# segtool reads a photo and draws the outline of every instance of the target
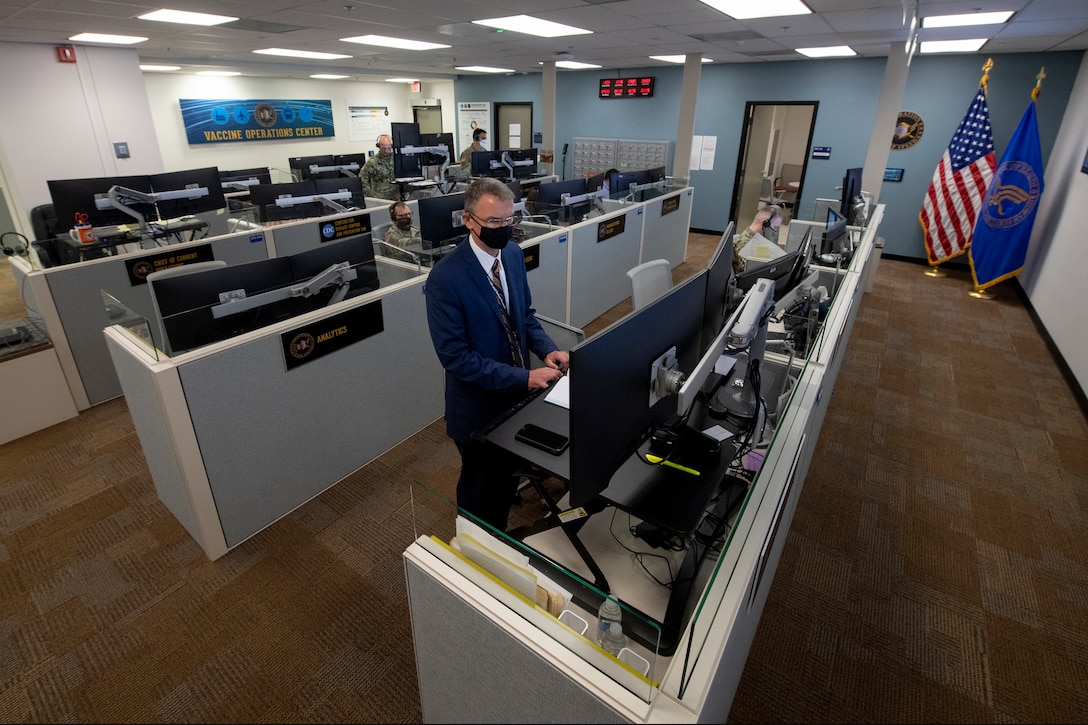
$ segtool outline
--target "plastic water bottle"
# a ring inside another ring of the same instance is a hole
[[[611,654],[618,655],[619,651],[626,645],[626,637],[623,633],[621,620],[622,612],[617,601],[611,597],[606,597],[599,608],[598,615],[597,641],[600,646]]]

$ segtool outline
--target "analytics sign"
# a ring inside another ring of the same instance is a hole
[[[179,99],[188,144],[223,143],[278,140],[292,140],[304,138],[334,137],[334,129],[331,100],[261,100]]]

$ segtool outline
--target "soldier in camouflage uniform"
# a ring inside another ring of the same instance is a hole
[[[394,182],[393,151],[393,145],[392,138],[387,135],[381,135],[377,143],[380,153],[369,158],[360,173],[365,195],[371,197],[382,198],[395,201],[400,199],[398,188]]]
[[[390,206],[389,211],[393,224],[385,231],[384,240],[387,244],[403,249],[414,243],[417,245],[421,245],[421,233],[419,228],[412,225],[412,213],[406,202],[400,201]],[[389,257],[411,262],[417,261],[411,253],[398,251],[389,247],[383,247],[383,254]]]

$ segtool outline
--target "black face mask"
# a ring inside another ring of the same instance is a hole
[[[512,226],[505,226],[494,228],[481,225],[478,235],[481,242],[492,249],[501,250],[508,244],[512,236]]]
[[[412,220],[410,219],[399,219],[395,221],[395,226],[402,230],[406,231],[410,229]]]

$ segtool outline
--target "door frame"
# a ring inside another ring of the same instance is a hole
[[[521,102],[501,102],[495,101],[494,106],[493,126],[489,134],[489,139],[494,139],[494,144],[490,147],[496,150],[509,150],[508,146],[502,145],[502,139],[508,138],[508,134],[502,131],[499,122],[501,111],[504,107],[524,107],[528,109],[528,130],[523,128],[521,136],[522,142],[518,149],[533,149],[533,102],[529,101]]]

